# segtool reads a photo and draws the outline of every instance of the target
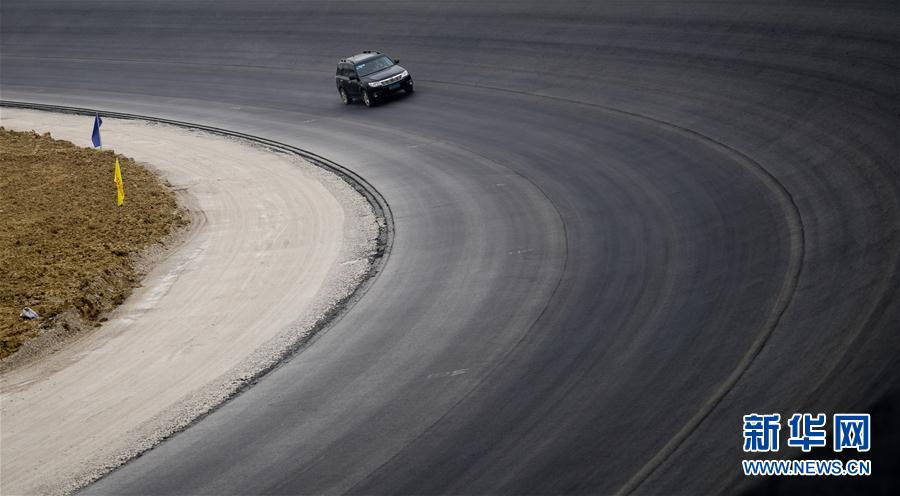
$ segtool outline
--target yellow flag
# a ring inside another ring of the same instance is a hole
[[[115,182],[117,189],[117,205],[121,206],[123,203],[125,195],[123,182],[118,158],[116,158],[115,169]]]

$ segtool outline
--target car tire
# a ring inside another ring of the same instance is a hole
[[[353,102],[352,101],[352,100],[347,93],[344,88],[340,88],[339,93],[341,100],[343,104],[348,105]]]
[[[370,107],[374,106],[374,102],[370,97],[368,91],[364,90],[361,92],[362,96],[362,100],[366,107]]]

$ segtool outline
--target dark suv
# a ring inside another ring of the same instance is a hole
[[[345,104],[349,104],[356,98],[360,98],[366,106],[370,107],[384,100],[389,94],[402,89],[408,94],[414,92],[413,81],[407,70],[397,64],[400,62],[376,51],[365,51],[359,54],[341,60],[338,64],[336,74],[336,84],[341,100]]]

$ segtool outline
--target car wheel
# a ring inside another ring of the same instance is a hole
[[[350,98],[347,94],[344,88],[340,88],[339,91],[340,97],[343,104],[348,105],[352,102]]]
[[[362,93],[362,100],[366,107],[372,107],[374,102],[370,99],[369,94],[367,91],[363,90]]]

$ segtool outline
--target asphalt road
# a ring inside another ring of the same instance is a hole
[[[140,113],[222,127],[287,142],[335,160],[367,178],[390,203],[396,228],[391,258],[366,295],[343,317],[298,354],[217,411],[86,490],[91,494],[178,494],[322,493],[393,494],[710,493],[750,488],[740,473],[742,414],[863,411],[898,388],[900,345],[900,155],[899,8],[897,2],[501,2],[80,2],[3,0],[0,65],[3,98]],[[341,106],[332,82],[336,59],[372,47],[399,58],[417,80],[417,93],[374,109]]]

